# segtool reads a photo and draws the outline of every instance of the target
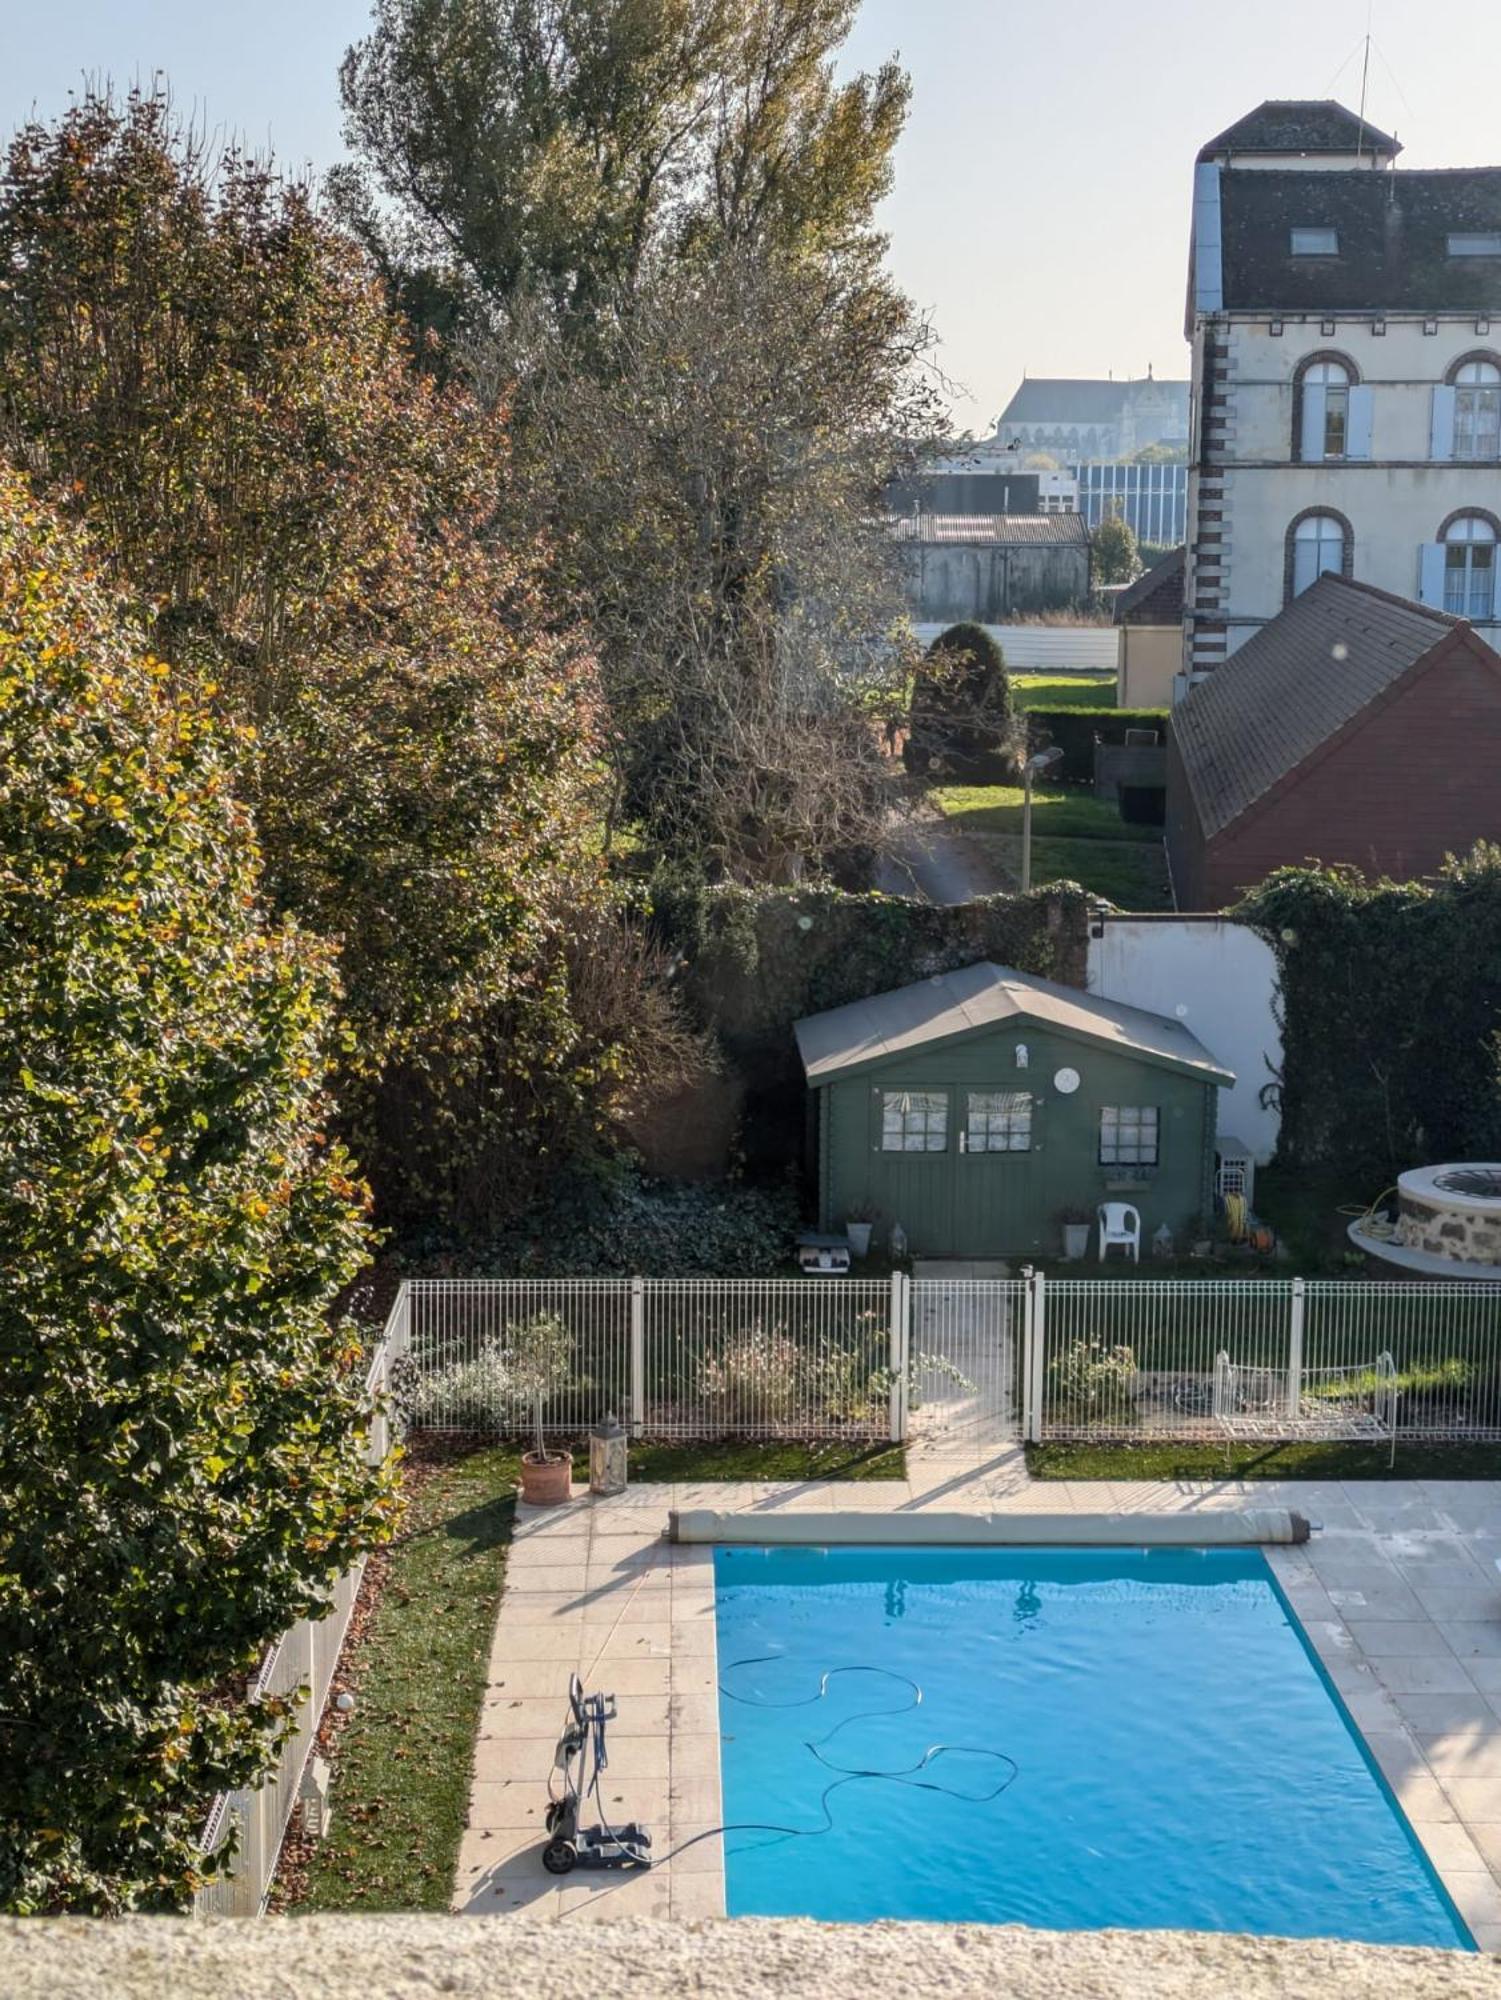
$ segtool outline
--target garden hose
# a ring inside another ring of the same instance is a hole
[[[1378,1219],[1377,1212],[1397,1189],[1395,1184],[1383,1190],[1367,1207],[1356,1204],[1341,1204],[1335,1213],[1341,1216],[1354,1218],[1360,1225],[1360,1232],[1374,1240],[1383,1241],[1395,1240],[1397,1233],[1396,1225],[1382,1217]]]
[[[1000,1797],[1020,1776],[1020,1765],[1007,1754],[986,1746],[942,1743],[930,1744],[913,1764],[894,1768],[846,1766],[828,1758],[823,1747],[853,1722],[904,1713],[919,1707],[924,1699],[921,1685],[910,1677],[882,1667],[858,1665],[836,1667],[822,1672],[816,1692],[787,1700],[775,1700],[736,1693],[725,1681],[738,1670],[783,1658],[776,1654],[740,1658],[726,1666],[718,1691],[727,1699],[749,1706],[783,1709],[812,1706],[826,1699],[831,1680],[851,1674],[877,1675],[907,1689],[910,1698],[897,1704],[857,1712],[844,1718],[822,1738],[805,1741],[804,1746],[818,1763],[836,1775],[818,1796],[821,1824],[806,1826],[759,1822],[727,1822],[690,1837],[659,1859],[668,1861],[700,1841],[723,1834],[758,1831],[789,1838],[816,1838],[834,1832],[836,1822],[829,1803],[835,1792],[856,1781],[878,1781],[938,1794],[970,1806],[985,1805]],[[998,1767],[998,1781],[989,1788],[974,1793],[925,1775],[943,1756],[964,1755],[985,1760]]]
[[[1238,1243],[1246,1239],[1248,1211],[1244,1193],[1231,1192],[1225,1194],[1223,1198],[1227,1230],[1231,1241]]]

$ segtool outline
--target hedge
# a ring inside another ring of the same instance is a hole
[[[1501,848],[1483,847],[1430,882],[1368,884],[1353,869],[1312,867],[1278,870],[1233,912],[1263,933],[1279,956],[1284,1049],[1283,1069],[1266,1084],[1282,1112],[1278,1160],[1296,1169],[1348,1176],[1352,1197],[1370,1195],[1408,1168],[1452,1158],[1493,1160],[1501,1151]]]
[[[655,887],[653,905],[657,933],[681,956],[684,993],[702,1022],[715,1031],[727,1062],[746,1084],[747,1167],[773,1174],[802,1157],[806,1095],[792,1028],[800,1017],[986,959],[1083,987],[1087,951],[1088,903],[1081,889],[1058,883],[1024,896],[993,896],[947,907],[877,894],[849,894],[833,888],[756,890],[686,882]]]
[[[1168,711],[1157,709],[1124,709],[1106,705],[1098,709],[1029,709],[1027,716],[1030,752],[1054,745],[1064,750],[1063,764],[1048,774],[1057,782],[1091,784],[1094,776],[1093,745],[1097,736],[1109,743],[1124,743],[1127,729],[1151,729],[1165,740],[1168,727]]]

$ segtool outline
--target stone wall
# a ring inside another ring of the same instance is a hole
[[[1403,1192],[1399,1198],[1399,1239],[1404,1246],[1460,1262],[1501,1266],[1501,1207],[1492,1210],[1445,1205]]]

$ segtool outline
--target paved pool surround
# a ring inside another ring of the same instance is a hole
[[[1264,1551],[1303,1628],[1481,1950],[1501,1952],[1501,1574],[1501,1484],[1489,1482],[1033,1482],[1017,1449],[950,1457],[915,1448],[906,1481],[635,1486],[610,1500],[579,1495],[561,1508],[520,1510],[492,1649],[453,1903],[455,1911],[573,1921],[632,1916],[688,1922],[725,1914],[720,1789],[712,1547],[673,1545],[664,1538],[671,1510],[709,1508],[762,1517],[830,1510],[1181,1515],[1258,1507],[1294,1510],[1319,1524],[1309,1543]],[[649,1825],[661,1863],[650,1871],[552,1878],[540,1867],[547,1780],[571,1672],[619,1697],[604,1795],[611,1808]]]

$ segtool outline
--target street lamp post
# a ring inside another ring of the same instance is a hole
[[[1025,893],[1031,889],[1032,859],[1032,827],[1033,781],[1035,776],[1061,760],[1064,753],[1060,747],[1054,746],[1029,757],[1023,765],[1024,792],[1022,836],[1021,891]]]

